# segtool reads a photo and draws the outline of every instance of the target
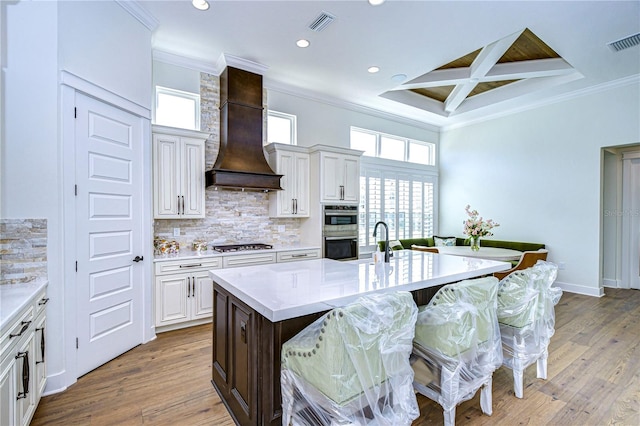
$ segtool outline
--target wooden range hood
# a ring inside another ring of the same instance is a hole
[[[212,170],[206,172],[206,186],[214,186],[222,188],[265,191],[281,190],[280,183],[281,175],[275,174],[267,162],[263,149],[263,94],[262,75],[227,66],[220,76],[220,146],[218,155]]]

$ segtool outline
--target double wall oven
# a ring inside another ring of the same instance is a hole
[[[348,205],[325,205],[323,209],[323,233],[324,257],[339,260],[353,260],[358,258],[358,206]]]

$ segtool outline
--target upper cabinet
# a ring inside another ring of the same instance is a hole
[[[279,174],[284,175],[281,179],[281,191],[269,192],[269,211],[270,217],[309,217],[309,158],[308,149],[295,146],[273,143],[265,148],[268,154],[270,166]]]
[[[320,197],[321,203],[332,203],[357,204],[359,200],[360,156],[363,152],[352,150],[316,146],[312,148],[312,153],[317,149],[314,155],[319,155]]]
[[[205,141],[209,135],[202,132],[153,125],[153,165],[154,219],[193,218],[205,218]]]

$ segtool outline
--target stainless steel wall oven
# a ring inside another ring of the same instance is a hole
[[[323,247],[324,257],[339,260],[353,260],[358,258],[358,207],[351,205],[325,205],[323,211],[324,218],[323,225]]]

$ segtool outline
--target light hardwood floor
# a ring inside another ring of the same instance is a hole
[[[530,366],[524,374],[524,400],[514,397],[511,372],[503,367],[495,371],[493,383],[493,416],[481,414],[478,395],[457,407],[456,425],[640,425],[640,291],[605,289],[606,297],[598,298],[565,293],[556,308],[556,332],[551,341],[547,381],[536,379],[536,366]],[[41,401],[31,425],[234,425],[211,384],[211,325],[206,325],[161,334],[152,342],[137,347],[82,377],[65,392],[45,397]],[[421,416],[413,426],[443,424],[442,409],[435,403],[419,395]]]

